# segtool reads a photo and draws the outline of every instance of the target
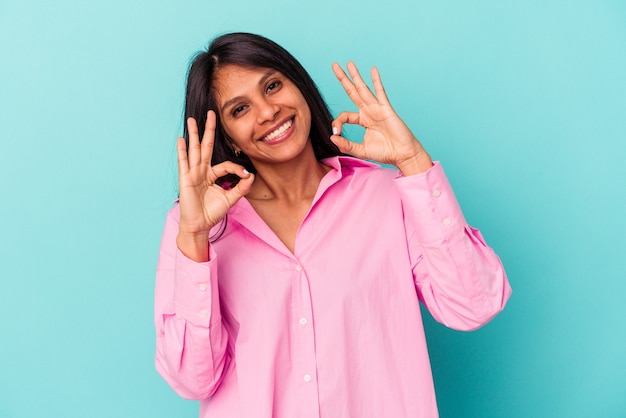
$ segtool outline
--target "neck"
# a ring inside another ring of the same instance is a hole
[[[308,200],[312,199],[317,191],[320,181],[330,169],[330,168],[317,161],[311,148],[311,152],[300,158],[280,164],[255,164],[255,168],[257,169],[256,178],[250,192],[246,197],[250,200],[279,200],[292,203],[306,199]]]

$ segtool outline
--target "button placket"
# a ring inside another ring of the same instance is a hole
[[[295,301],[293,322],[294,330],[294,359],[296,374],[301,383],[297,396],[301,404],[307,406],[299,416],[308,417],[318,416],[319,410],[315,410],[319,396],[318,387],[316,383],[317,363],[315,347],[315,330],[313,324],[313,308],[310,284],[304,266],[294,259],[295,263],[291,266],[294,271],[294,303]]]

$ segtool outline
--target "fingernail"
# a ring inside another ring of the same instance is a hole
[[[243,171],[243,173],[247,175],[250,174],[245,168]]]
[[[337,127],[333,127],[332,130],[333,134],[336,135],[338,134],[338,130]]]

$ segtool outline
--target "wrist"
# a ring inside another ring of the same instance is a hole
[[[208,234],[194,234],[179,232],[179,233],[176,239],[176,243],[179,250],[188,258],[197,262],[204,262],[209,261],[209,239]]]
[[[425,172],[433,166],[432,160],[430,156],[426,151],[423,150],[410,157],[403,160],[399,161],[394,165],[400,170],[403,176],[409,176]]]

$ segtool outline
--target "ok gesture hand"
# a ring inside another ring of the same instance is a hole
[[[196,261],[208,261],[208,244],[210,229],[220,222],[230,208],[243,196],[249,192],[254,180],[254,175],[250,174],[240,165],[227,161],[211,166],[216,123],[216,114],[210,110],[207,115],[207,119],[202,141],[200,142],[196,119],[192,118],[187,119],[189,138],[188,151],[183,137],[178,138],[177,148],[179,172],[180,206],[180,214],[179,233],[177,237],[177,243],[180,250],[188,257]],[[238,184],[230,190],[226,190],[215,183],[217,179],[227,174],[235,174],[241,178]]]
[[[432,166],[432,160],[428,154],[406,125],[393,110],[384,90],[379,73],[376,67],[372,68],[371,74],[375,95],[369,88],[363,80],[354,62],[348,62],[347,67],[350,79],[338,63],[333,63],[333,71],[350,98],[358,108],[358,112],[342,112],[333,122],[333,129],[334,135],[330,138],[339,148],[343,152],[357,157],[394,165],[400,169],[404,176],[424,172]],[[362,143],[355,143],[339,135],[344,124],[357,124],[363,126],[366,130]]]

